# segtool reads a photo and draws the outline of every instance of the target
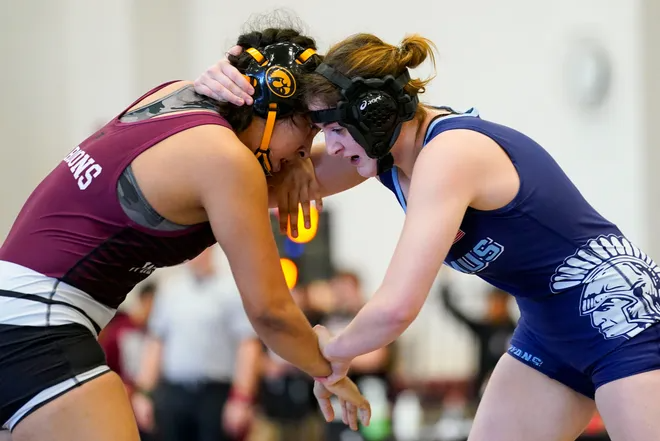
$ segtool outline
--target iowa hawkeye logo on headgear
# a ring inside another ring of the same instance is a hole
[[[271,66],[266,73],[266,83],[271,92],[276,95],[283,98],[288,98],[294,95],[296,91],[296,82],[294,76],[286,69],[280,66]]]

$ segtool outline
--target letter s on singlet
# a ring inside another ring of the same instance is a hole
[[[85,190],[90,186],[94,179],[100,175],[102,171],[102,166],[95,163],[95,160],[77,145],[63,160],[66,163],[74,177],[80,190]]]
[[[102,171],[102,167],[98,164],[94,164],[87,168],[84,172],[77,180],[78,185],[81,190],[86,190],[90,186],[94,179],[100,175]]]

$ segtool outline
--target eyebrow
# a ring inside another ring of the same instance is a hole
[[[336,121],[334,122],[319,123],[315,123],[313,124],[321,129],[323,129],[331,125],[336,123]]]

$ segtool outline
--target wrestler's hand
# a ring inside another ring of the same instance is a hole
[[[324,352],[326,345],[331,341],[333,337],[329,330],[323,326],[317,325],[313,328],[316,333],[318,338],[320,348],[323,354],[330,363],[333,371],[331,375],[322,380],[324,384],[331,384],[347,376],[350,366],[351,360],[335,360],[327,358]]]
[[[321,212],[323,205],[320,189],[315,174],[313,163],[310,158],[301,158],[285,163],[281,170],[268,179],[269,191],[274,192],[277,201],[280,230],[281,234],[287,234],[287,220],[291,229],[291,234],[294,238],[298,236],[298,228],[299,204],[302,208],[305,229],[311,228],[311,201],[314,200],[316,209]]]
[[[346,424],[353,430],[358,430],[358,419],[363,425],[368,426],[370,421],[371,413],[370,403],[362,396],[354,382],[345,376],[344,378],[330,385],[325,385],[320,381],[315,381],[314,386],[314,393],[324,417],[327,422],[332,422],[335,416],[333,407],[330,399],[334,394],[338,397],[342,410],[342,421]]]
[[[342,420],[345,424],[349,425],[352,430],[357,430],[357,426],[358,418],[363,425],[368,425],[371,414],[370,404],[360,393],[357,387],[346,375],[350,366],[350,360],[330,360],[333,372],[329,377],[315,379],[314,393],[325,419],[329,422],[334,419],[334,410],[331,403],[330,398],[334,393],[339,399],[342,410]],[[330,333],[325,327],[318,325],[313,327],[319,339],[319,345],[322,351],[326,344],[330,341],[332,337]]]
[[[195,91],[201,95],[207,96],[221,102],[228,102],[240,106],[245,104],[250,105],[253,103],[252,94],[254,94],[254,89],[243,75],[225,58],[210,67],[198,78],[194,82]],[[242,50],[241,46],[235,46],[226,53],[237,56],[241,54]]]

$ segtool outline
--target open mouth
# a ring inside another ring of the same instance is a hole
[[[352,157],[351,155],[350,161],[352,165],[358,165],[360,161],[360,157],[357,155],[353,155]]]

